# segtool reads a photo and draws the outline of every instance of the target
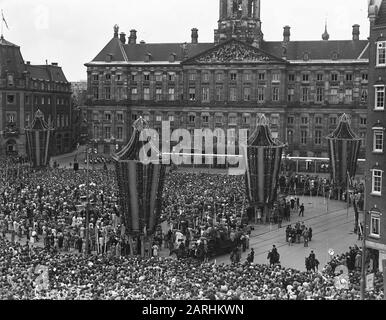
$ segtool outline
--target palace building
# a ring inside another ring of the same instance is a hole
[[[87,103],[82,107],[83,115],[89,123],[89,134],[101,153],[109,153],[118,145],[126,143],[131,135],[131,123],[141,116],[150,122],[150,126],[161,132],[161,121],[170,121],[172,129],[185,128],[193,133],[194,129],[205,128],[215,129],[244,128],[253,130],[257,113],[263,113],[269,118],[274,136],[289,144],[288,153],[294,156],[328,157],[327,141],[325,137],[336,127],[338,118],[343,113],[350,114],[353,130],[365,140],[366,135],[368,92],[369,40],[360,40],[360,25],[353,25],[351,39],[331,42],[326,28],[320,41],[291,41],[291,27],[284,26],[283,41],[270,41],[264,38],[261,20],[260,0],[220,0],[218,28],[214,32],[214,41],[210,43],[200,43],[198,29],[192,28],[190,41],[185,43],[137,43],[137,30],[131,30],[128,37],[115,26],[113,37],[91,62],[84,64],[87,68]],[[360,157],[364,158],[365,142],[363,144]]]
[[[61,68],[57,63],[42,65],[31,65],[29,61],[25,62],[20,51],[20,47],[8,41],[1,34],[0,43],[0,155],[18,155],[23,156],[27,155],[25,128],[31,123],[36,112],[39,108],[43,113],[46,121],[51,124],[54,129],[54,134],[50,148],[50,155],[56,155],[71,151],[73,146],[72,127],[71,85],[67,80]]]
[[[377,257],[378,267],[382,270],[382,261],[386,259],[386,203],[385,199],[386,185],[385,172],[386,168],[385,141],[386,116],[385,107],[386,65],[386,0],[372,0],[369,4],[369,16],[371,28],[370,33],[369,61],[369,94],[368,121],[366,164],[366,220],[366,246],[371,249],[370,252]]]

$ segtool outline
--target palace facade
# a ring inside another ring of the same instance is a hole
[[[50,155],[57,155],[68,152],[73,148],[72,121],[71,85],[67,80],[60,66],[56,63],[41,65],[31,65],[29,61],[25,62],[20,51],[20,47],[8,41],[1,34],[0,41],[0,155],[14,155],[27,156],[25,128],[32,122],[35,113],[39,109],[43,112],[46,121],[52,125],[55,130],[50,149]]]
[[[141,116],[150,122],[150,126],[161,132],[161,121],[170,121],[172,129],[185,128],[192,132],[199,128],[244,128],[253,130],[257,113],[263,113],[270,119],[273,135],[289,145],[288,153],[294,156],[328,157],[326,136],[336,127],[338,118],[343,113],[350,114],[354,131],[366,141],[367,108],[369,88],[368,78],[369,64],[369,40],[360,40],[360,25],[353,25],[351,40],[330,41],[327,26],[321,40],[311,41],[291,41],[291,27],[284,26],[283,41],[269,41],[264,39],[260,14],[260,0],[221,0],[218,27],[214,32],[214,42],[201,44],[196,27],[191,30],[191,39],[189,43],[137,43],[137,30],[131,30],[128,37],[115,26],[113,37],[95,58],[85,65],[87,69],[87,103],[81,109],[89,125],[89,134],[101,153],[109,153],[118,145],[126,144],[130,136],[132,122]],[[365,155],[365,143],[362,144],[361,157]]]

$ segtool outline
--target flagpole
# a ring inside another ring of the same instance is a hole
[[[2,16],[1,23],[1,38],[3,38],[3,29],[4,21],[3,8],[1,11]]]

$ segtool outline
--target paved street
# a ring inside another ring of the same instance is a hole
[[[255,263],[263,264],[268,263],[267,256],[273,245],[275,244],[281,256],[282,266],[294,268],[300,270],[305,270],[305,257],[307,257],[312,249],[320,262],[320,267],[323,267],[329,260],[328,250],[332,247],[337,255],[348,251],[348,247],[356,244],[361,247],[361,242],[357,240],[357,235],[353,233],[354,225],[354,209],[350,207],[348,219],[346,205],[344,202],[334,201],[329,201],[328,205],[329,209],[327,214],[327,205],[325,199],[318,197],[301,197],[301,203],[303,202],[305,206],[305,217],[299,217],[293,212],[290,224],[294,224],[298,221],[304,221],[306,226],[313,228],[313,237],[308,248],[305,248],[303,243],[297,244],[290,246],[286,243],[285,234],[285,228],[290,223],[284,223],[282,228],[278,229],[277,225],[273,226],[257,226],[250,239],[250,248],[254,248],[255,252]],[[217,258],[217,263],[230,263],[229,255],[225,257]],[[246,259],[249,249],[242,257],[242,262]]]

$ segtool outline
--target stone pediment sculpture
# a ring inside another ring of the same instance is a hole
[[[283,63],[284,61],[260,50],[260,49],[250,46],[239,41],[234,40],[222,44],[210,50],[188,60],[187,63],[229,63],[240,62],[244,63],[253,62],[274,62]]]

